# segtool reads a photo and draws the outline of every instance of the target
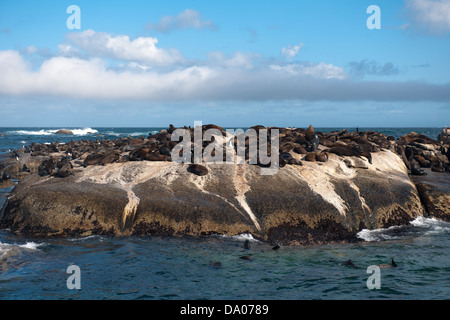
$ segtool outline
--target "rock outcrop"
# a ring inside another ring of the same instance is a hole
[[[332,154],[326,163],[306,163],[302,166],[286,164],[276,175],[261,176],[257,166],[232,164],[208,165],[209,171],[207,175],[194,175],[187,171],[188,166],[171,162],[137,162],[115,163],[102,166],[89,166],[84,169],[75,169],[72,175],[64,179],[52,176],[31,175],[23,180],[13,191],[0,216],[1,226],[6,227],[18,234],[46,237],[77,236],[95,234],[120,235],[187,235],[222,234],[233,235],[250,232],[255,237],[268,242],[293,245],[347,241],[356,241],[356,233],[364,228],[373,229],[406,223],[423,213],[420,200],[400,158],[390,151],[382,151],[373,155],[373,164],[367,164],[367,169],[349,167],[339,156]],[[292,154],[295,158],[301,159],[300,155]],[[355,162],[362,160],[349,158]]]
[[[62,129],[55,132],[55,134],[69,135],[73,135],[74,133],[70,130],[66,129]]]
[[[10,159],[3,165],[8,174],[22,179],[12,192],[0,214],[0,228],[8,228],[16,234],[43,237],[70,237],[96,234],[117,236],[140,235],[183,235],[198,236],[212,234],[234,235],[248,233],[259,239],[273,244],[294,245],[359,241],[356,235],[361,229],[375,229],[405,224],[419,216],[434,216],[445,220],[449,218],[448,194],[419,181],[412,181],[409,174],[414,173],[415,164],[428,175],[414,176],[419,179],[439,175],[445,180],[448,147],[434,140],[412,133],[398,140],[373,131],[353,133],[344,131],[326,133],[316,132],[311,125],[307,130],[279,128],[279,156],[276,160],[279,169],[275,175],[262,175],[260,170],[268,165],[262,163],[248,164],[252,156],[246,149],[245,163],[201,164],[191,165],[172,162],[171,151],[178,144],[170,139],[176,128],[172,126],[168,130],[146,137],[93,141],[72,141],[62,145],[54,143],[49,145],[31,144],[18,159]],[[220,133],[214,138],[215,144],[238,139],[225,133],[221,127],[210,125],[203,127],[203,132],[211,128]],[[437,164],[438,159],[445,171],[431,170]],[[201,146],[203,151],[213,142],[206,142]],[[255,125],[254,130],[259,133],[264,127]],[[432,164],[429,168],[421,167],[428,164],[421,157]],[[23,172],[25,166],[29,172]]]

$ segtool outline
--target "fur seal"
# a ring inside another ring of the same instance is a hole
[[[272,247],[272,250],[276,251],[277,250],[281,248],[279,245],[274,245],[276,246]]]
[[[395,267],[393,268],[397,267],[397,265],[394,260],[395,259],[391,258],[391,264],[381,264],[377,266],[380,268],[390,268]]]
[[[66,162],[61,168],[59,168],[57,176],[61,178],[64,178],[70,176],[72,173],[73,166],[72,165],[70,162]]]
[[[251,256],[241,256],[240,259],[245,260],[253,260],[253,257]]]
[[[306,140],[311,142],[314,139],[315,133],[314,127],[311,124],[306,131],[305,134],[305,136]]]
[[[4,170],[1,177],[0,182],[2,181],[6,181],[10,178],[7,174],[6,170]]]
[[[320,140],[317,134],[314,134],[314,135],[311,141],[308,151],[312,152],[316,152],[318,149],[320,142]]]
[[[342,262],[341,264],[345,266],[356,268],[357,268],[356,266],[351,259],[349,259],[347,260]]]
[[[411,174],[414,175],[427,175],[427,173],[419,167],[418,163],[413,158],[410,163],[411,163]]]
[[[320,152],[322,153],[316,154],[316,160],[320,162],[327,162],[329,157],[328,158],[328,153],[324,152]]]
[[[42,176],[51,175],[56,166],[56,164],[52,158],[45,160],[40,164],[38,168],[38,172],[39,176]]]
[[[311,152],[307,153],[304,159],[305,161],[314,162],[316,161],[316,154],[314,152]]]
[[[208,168],[205,167],[205,166],[197,164],[191,164],[187,169],[188,172],[195,174],[199,176],[204,176],[208,174],[209,172]]]
[[[100,154],[95,153],[88,155],[84,161],[85,164],[88,165],[97,165],[101,163],[105,156],[104,154]]]
[[[302,163],[294,158],[293,157],[290,153],[289,153],[284,152],[279,155],[280,162],[280,164],[283,160],[285,164],[300,165],[302,165]]]
[[[398,145],[396,149],[397,153],[398,154],[400,155],[402,159],[408,170],[411,170],[411,166],[410,162],[407,157],[404,148],[402,146]]]
[[[362,158],[361,156],[366,156],[366,159],[367,157],[370,164],[371,162],[371,157],[370,152],[366,154],[359,152],[353,149],[354,148],[345,147],[341,145],[336,145],[331,148],[325,151],[336,154],[340,156],[353,156],[357,157]]]
[[[245,240],[244,245],[244,249],[250,249],[250,241],[249,240]]]
[[[211,266],[217,268],[221,267],[222,266],[221,262],[215,261],[214,261],[210,263]]]
[[[350,259],[343,261],[338,261],[335,259],[330,259],[329,261],[334,263],[338,265],[347,266],[345,267],[359,268],[353,263],[354,262]]]
[[[297,153],[298,154],[307,154],[307,151],[300,145],[296,146],[293,150],[293,152]]]
[[[442,161],[439,160],[434,163],[433,164],[431,168],[432,171],[435,172],[444,172],[445,170],[443,166],[443,165]]]
[[[120,156],[116,150],[115,151],[111,151],[106,153],[102,161],[101,162],[102,165],[104,165],[116,162],[119,158]]]

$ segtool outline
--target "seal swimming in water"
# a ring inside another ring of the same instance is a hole
[[[337,261],[337,260],[333,258],[329,260],[329,261],[334,263],[338,265],[349,267],[355,268],[359,268],[353,263],[354,262],[350,259],[343,261]]]
[[[394,260],[395,259],[391,258],[391,264],[381,264],[377,266],[380,268],[390,268],[395,267],[393,268],[397,267],[397,265]]]
[[[213,267],[218,268],[222,266],[221,262],[215,261],[213,262],[212,262],[209,264]]]

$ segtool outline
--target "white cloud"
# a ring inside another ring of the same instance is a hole
[[[185,59],[179,51],[174,49],[162,49],[157,47],[158,39],[150,37],[141,37],[131,40],[127,35],[122,35],[112,36],[111,34],[100,32],[96,32],[92,29],[77,33],[69,33],[66,38],[76,46],[82,49],[91,56],[104,57],[120,60],[143,62],[151,65],[164,66],[185,62]]]
[[[69,44],[59,44],[58,46],[58,50],[56,54],[58,56],[72,57],[76,57],[81,55],[80,51],[76,48]]]
[[[232,56],[230,57],[223,53],[224,52],[216,51],[208,54],[208,58],[207,65],[218,67],[239,68],[250,69],[254,67],[253,60],[257,55],[249,53],[237,52]]]
[[[270,68],[276,71],[281,71],[297,76],[309,76],[318,79],[343,79],[347,78],[347,74],[343,68],[335,66],[331,64],[321,63],[316,64],[308,63],[291,63],[293,64],[281,65],[271,65]]]
[[[214,23],[210,20],[202,20],[202,17],[198,11],[190,9],[187,9],[175,16],[164,16],[157,24],[149,23],[147,26],[148,29],[156,30],[165,33],[178,29],[186,29],[190,28],[201,29],[205,29],[216,30],[217,28]]]
[[[232,101],[274,101],[297,100],[359,101],[363,100],[382,101],[450,101],[450,84],[436,85],[421,82],[355,81],[348,77],[343,68],[331,64],[321,63],[307,63],[273,64],[260,63],[254,66],[252,54],[237,53],[230,57],[220,53],[215,53],[210,56],[210,60],[169,68],[153,68],[147,64],[134,61],[124,61],[122,67],[110,66],[108,59],[55,56],[48,58],[36,69],[25,59],[26,55],[15,50],[0,51],[0,96],[9,96],[81,99],[109,101],[125,100],[126,101],[137,100],[149,102],[156,101],[196,101],[209,102]]]
[[[295,57],[299,52],[304,45],[305,44],[301,43],[300,44],[292,46],[289,45],[289,46],[282,48],[281,53],[284,57],[291,58]]]
[[[213,71],[206,67],[199,67],[193,66],[164,73],[150,72],[134,72],[129,70],[119,71],[108,69],[106,61],[97,58],[88,60],[78,58],[54,57],[45,61],[37,71],[32,71],[18,51],[0,51],[0,74],[5,75],[0,78],[0,94],[15,95],[28,95],[55,96],[77,98],[102,99],[169,99],[173,97],[175,100],[179,96],[188,97],[195,86],[201,85],[203,81],[209,78]],[[142,69],[140,65],[133,66]]]
[[[408,14],[412,20],[411,24],[407,26],[409,27],[421,29],[437,34],[446,33],[450,32],[450,0],[405,0],[407,10]]]

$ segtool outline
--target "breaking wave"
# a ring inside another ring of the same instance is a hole
[[[43,136],[54,135],[57,131],[62,130],[68,130],[66,129],[42,129],[40,130],[21,130],[11,131],[7,132],[10,134],[19,135],[39,135]],[[73,135],[80,136],[88,135],[93,134],[97,134],[98,132],[97,130],[90,128],[85,128],[81,129],[67,129],[71,131],[72,131]]]
[[[415,220],[411,221],[409,225],[399,226],[395,226],[387,228],[376,229],[372,230],[364,229],[357,234],[357,237],[365,241],[374,242],[404,239],[413,236],[417,236],[435,234],[444,234],[450,232],[450,223],[433,218],[417,217]]]

